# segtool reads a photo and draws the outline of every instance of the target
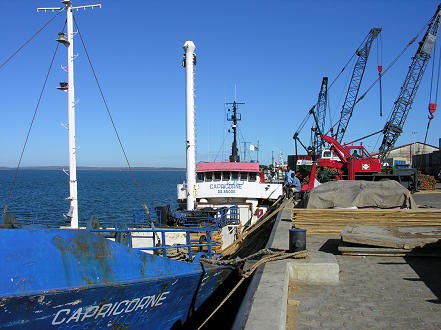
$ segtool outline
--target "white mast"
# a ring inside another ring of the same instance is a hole
[[[70,206],[72,210],[71,228],[78,228],[78,207],[77,188],[76,165],[76,147],[75,124],[75,107],[74,84],[74,67],[73,44],[73,19],[71,2],[66,3],[67,9],[67,30],[69,46],[68,47],[68,117],[69,139],[69,169],[70,195],[68,198],[70,201]]]
[[[187,210],[193,210],[195,203],[196,177],[196,156],[195,133],[194,97],[194,65],[196,62],[196,58],[194,53],[195,47],[194,43],[191,41],[186,41],[183,47],[185,51],[184,65],[186,69],[186,165],[187,173],[186,171],[187,189]]]
[[[68,121],[69,143],[69,178],[70,196],[66,199],[70,201],[69,215],[71,218],[71,228],[78,228],[78,207],[77,188],[76,165],[76,153],[75,120],[75,105],[74,82],[74,64],[73,41],[74,34],[73,29],[73,18],[72,9],[84,9],[88,8],[101,7],[101,4],[75,7],[72,7],[72,2],[68,0],[61,1],[65,5],[64,9],[66,10],[67,16],[67,29],[68,39],[64,41],[64,35],[57,40],[63,44],[68,48],[68,84],[67,88],[68,94]],[[60,10],[64,8],[39,8],[36,11],[47,10]]]

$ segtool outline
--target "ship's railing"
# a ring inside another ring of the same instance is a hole
[[[193,260],[194,256],[199,252],[206,254],[210,258],[218,257],[220,253],[215,252],[215,247],[219,247],[222,243],[213,239],[213,232],[217,232],[217,228],[208,227],[190,228],[135,228],[125,225],[128,228],[117,228],[87,229],[95,233],[99,233],[107,238],[115,239],[116,242],[126,245],[132,248],[144,251],[153,251],[153,253],[162,252],[162,256],[168,257],[167,251],[171,249],[185,249],[188,259]],[[166,235],[170,233],[180,234],[185,237],[185,244],[181,244],[167,245],[167,240],[172,239]],[[140,245],[139,240],[146,241],[144,245]],[[138,240],[136,247],[132,245],[137,238]]]
[[[240,211],[238,206],[235,205],[230,207],[224,207],[213,210],[191,210],[175,211],[170,215],[173,219],[173,223],[179,226],[192,227],[197,226],[221,228],[227,225],[238,225],[240,222]],[[152,211],[150,211],[148,215],[144,209],[137,209],[133,210],[133,223],[140,225],[144,224],[150,226],[152,223],[156,226],[162,226],[167,224],[168,213],[172,213],[167,209],[169,208],[159,207]]]
[[[158,225],[162,224],[163,215],[163,210],[152,210],[147,213],[145,209],[133,209],[132,212],[132,217],[134,224],[139,225],[146,225],[151,226],[151,224]]]

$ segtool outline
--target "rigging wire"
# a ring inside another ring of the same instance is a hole
[[[335,108],[335,112],[337,115],[338,118],[338,110],[336,109],[339,109],[342,102],[342,99],[344,95],[346,95],[347,90],[348,90],[351,78],[351,72],[349,71],[347,76],[346,81],[340,95],[339,99]],[[329,130],[328,131],[325,135],[327,135],[331,132],[333,132],[334,128],[338,125],[339,121],[337,121],[332,125],[331,125]],[[352,62],[352,64],[351,67],[356,65],[355,64],[355,58]]]
[[[5,206],[3,212],[3,216],[5,216],[7,211],[8,205],[9,202],[14,190],[17,177],[18,173],[22,160],[29,138],[36,116],[44,91],[46,87],[49,76],[60,44],[58,42],[57,44],[51,60],[46,76],[44,80],[42,88],[35,108],[31,122],[29,126],[25,140],[19,159],[15,172],[13,180],[11,184],[10,189]]]
[[[329,91],[333,85],[340,76],[344,71],[348,65],[352,60],[356,54],[357,53],[356,50],[343,67],[342,69],[336,77],[331,83],[327,90]],[[361,43],[357,48],[357,50],[365,43],[369,35],[369,34],[365,36],[365,37]]]
[[[328,111],[328,115],[330,123],[330,128],[331,126],[332,130],[335,125],[332,124],[332,117],[331,108],[329,100],[329,92],[331,88],[340,76],[344,71],[349,64],[351,63],[354,58],[356,54],[356,52],[355,51],[345,64],[342,69],[337,76],[336,76],[327,89],[327,99]],[[366,36],[362,42],[357,49],[359,49],[366,41],[369,35],[366,35]]]
[[[141,201],[148,217],[151,219],[150,212],[144,200],[143,196],[132,169],[126,153],[120,137],[113,119],[102,89],[95,71],[93,66],[89,55],[84,41],[76,20],[75,16],[73,14],[73,19],[82,43],[87,58],[98,88],[102,99],[106,109],[108,115],[111,122],[117,138],[121,148],[127,164],[128,168],[138,192]],[[153,222],[151,222],[153,228]]]
[[[56,18],[66,7],[60,9],[56,15],[55,15],[48,21],[24,43],[14,52],[3,62],[0,65],[0,70],[14,57],[34,38]]]
[[[213,161],[216,162],[217,158],[223,149],[223,146],[224,148],[227,133],[225,133],[224,138],[222,144],[219,149],[215,156]]]
[[[246,145],[244,146],[246,155],[248,155],[250,160],[253,158],[250,156],[252,156],[250,152],[249,152],[250,150],[246,148]],[[246,141],[240,128],[238,126],[238,129],[239,133],[242,138],[243,143],[244,142]]]
[[[331,111],[331,107],[330,103],[329,92],[327,94],[327,101],[328,113],[329,123],[329,127],[333,127],[332,120],[333,122],[332,117],[333,117]]]

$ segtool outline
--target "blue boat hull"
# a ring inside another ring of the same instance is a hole
[[[0,261],[3,266],[0,270],[0,327],[21,328],[122,328],[130,327],[135,328],[168,329],[184,323],[224,281],[232,272],[228,268],[203,266],[199,263],[190,263],[171,260],[139,251],[105,239],[97,235],[82,230],[42,230],[6,229],[0,231]]]

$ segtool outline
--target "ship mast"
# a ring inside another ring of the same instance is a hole
[[[233,130],[233,135],[232,150],[231,154],[229,158],[230,162],[240,162],[240,157],[238,152],[237,143],[237,122],[241,120],[241,114],[237,112],[237,105],[241,104],[245,104],[243,103],[239,103],[235,101],[232,102],[234,103],[225,103],[231,105],[232,105],[232,113],[228,113],[227,120],[233,122],[232,128]],[[230,108],[227,112],[231,112]]]
[[[75,120],[75,106],[74,81],[74,63],[73,40],[74,33],[73,30],[73,9],[84,9],[88,8],[101,7],[101,4],[91,5],[72,7],[72,2],[68,0],[61,1],[66,6],[63,8],[38,8],[37,11],[43,11],[66,10],[67,18],[67,41],[65,38],[64,33],[59,33],[59,37],[57,41],[66,46],[68,51],[68,83],[66,87],[62,82],[59,89],[63,90],[67,89],[68,95],[68,121],[69,143],[69,178],[70,196],[65,199],[70,200],[70,209],[68,215],[71,219],[71,228],[78,228],[78,206],[77,187],[76,164],[76,151]]]
[[[183,47],[185,51],[183,65],[186,69],[186,163],[187,199],[187,210],[193,210],[195,203],[196,177],[196,156],[195,133],[194,95],[194,65],[196,64],[195,45],[192,41],[186,41]]]

